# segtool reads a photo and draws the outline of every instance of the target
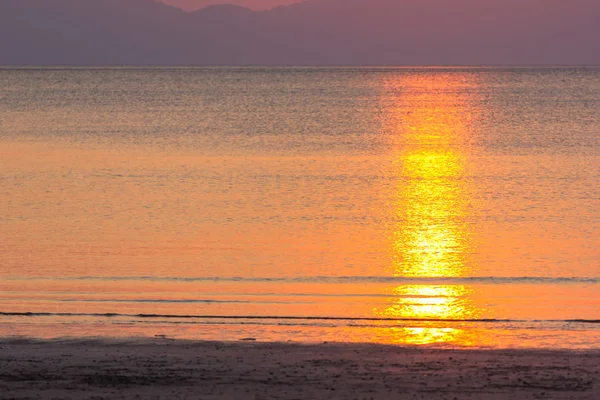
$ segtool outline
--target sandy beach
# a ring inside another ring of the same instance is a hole
[[[194,342],[164,338],[120,340],[55,340],[47,341],[13,338],[0,340],[0,397],[4,399],[43,398],[97,399],[134,398],[269,399],[386,399],[390,398],[457,399],[600,399],[600,352],[585,352],[530,350],[445,350],[374,345],[267,343],[249,341],[229,342]]]

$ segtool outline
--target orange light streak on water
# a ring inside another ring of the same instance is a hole
[[[465,87],[465,82],[451,75],[420,75],[412,81],[388,82],[388,88],[392,91],[401,84],[406,90],[399,95],[394,111],[400,115],[388,119],[397,123],[398,136],[396,166],[399,177],[395,202],[396,224],[393,228],[393,270],[396,277],[465,277],[471,273],[467,260],[473,246],[473,233],[469,224],[470,190],[466,173],[468,167],[467,128],[472,110],[470,95],[456,91],[457,86]],[[473,287],[465,285],[402,285],[390,290],[396,296],[385,309],[375,310],[375,315],[396,318],[465,320],[480,318],[485,311],[475,304]],[[410,344],[452,343],[467,345],[471,342],[458,329],[426,327],[413,329],[393,337],[394,341]]]

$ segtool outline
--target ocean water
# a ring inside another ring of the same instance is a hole
[[[264,341],[339,341],[458,347],[600,349],[600,68],[279,68],[49,69],[0,69],[0,335],[46,337],[83,336],[156,336],[233,341],[248,337]]]

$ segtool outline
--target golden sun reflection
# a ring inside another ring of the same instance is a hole
[[[389,119],[394,125],[397,155],[394,161],[398,182],[394,203],[395,223],[392,235],[393,269],[395,276],[421,278],[456,278],[470,275],[467,258],[472,249],[472,234],[468,223],[470,200],[466,171],[468,167],[467,148],[469,140],[468,127],[472,112],[472,103],[467,90],[471,85],[464,77],[451,74],[420,74],[387,84],[390,94],[401,93],[394,98],[393,115]],[[391,303],[382,310],[374,310],[376,315],[392,318],[415,320],[470,320],[480,318],[484,311],[474,305],[472,287],[458,284],[414,284],[390,288]],[[471,341],[461,338],[461,330],[452,327],[427,325],[402,329],[403,335],[394,335],[394,341],[412,344],[424,344],[445,342],[466,345]]]
[[[472,319],[478,317],[478,313],[473,313],[474,310],[469,309],[469,297],[472,293],[472,289],[463,285],[404,285],[394,289],[393,292],[398,298],[394,304],[386,308],[386,315],[390,317],[424,319],[439,318],[455,320],[466,319]]]
[[[432,150],[427,148],[420,153],[411,152],[401,157],[403,182],[397,210],[397,218],[403,222],[394,234],[395,253],[403,257],[395,265],[395,276],[463,276],[465,249],[468,245],[469,231],[463,220],[466,214],[465,194],[460,179],[463,169],[458,155],[447,149]]]

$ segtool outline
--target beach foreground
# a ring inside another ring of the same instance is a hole
[[[377,345],[315,344],[236,342],[198,342],[158,338],[122,340],[58,340],[0,339],[0,398],[113,398],[300,399],[309,398],[332,399],[377,399],[400,398],[453,399],[527,399],[531,398],[600,399],[600,352],[585,352],[530,350],[443,350],[427,348],[405,348]]]

